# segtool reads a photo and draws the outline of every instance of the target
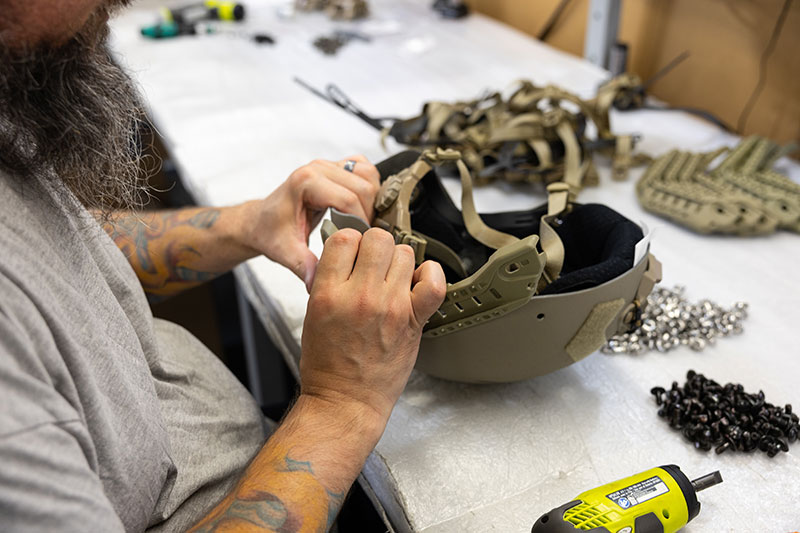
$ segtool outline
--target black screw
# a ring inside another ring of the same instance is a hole
[[[659,416],[666,418],[670,426],[677,430],[700,451],[714,449],[717,454],[730,450],[750,452],[758,448],[772,458],[781,451],[788,451],[789,443],[800,439],[800,426],[797,415],[793,413],[790,403],[781,408],[766,402],[764,392],[760,391],[756,394],[747,393],[742,384],[727,383],[723,386],[690,369],[686,375],[687,381],[682,387],[674,381],[669,388],[655,387],[649,392],[655,397]]]

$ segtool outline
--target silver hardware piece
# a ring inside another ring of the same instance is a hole
[[[748,303],[736,302],[732,307],[727,309],[707,299],[691,304],[684,296],[685,287],[676,286],[671,289],[657,286],[648,297],[648,304],[641,318],[641,326],[633,332],[613,336],[601,350],[605,354],[641,354],[652,350],[666,352],[681,346],[687,346],[693,350],[700,351],[710,344],[715,344],[716,338],[742,333],[743,329],[742,322],[747,316]]]

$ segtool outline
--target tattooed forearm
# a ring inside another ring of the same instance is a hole
[[[334,522],[344,499],[344,494],[332,492],[322,488],[309,461],[301,461],[293,459],[286,455],[267,476],[260,490],[241,490],[237,496],[229,500],[224,507],[192,530],[198,533],[208,533],[222,531],[258,531],[288,533],[328,531]]]
[[[289,515],[282,502],[274,495],[268,492],[254,491],[250,499],[236,499],[223,514],[211,522],[200,527],[194,531],[198,533],[209,533],[222,530],[233,525],[246,526],[255,531],[292,531],[284,527],[289,521]]]
[[[119,213],[112,216],[104,225],[105,230],[128,258],[149,297],[159,299],[189,287],[210,280],[234,265],[215,257],[215,251],[225,243],[216,242],[221,239],[214,231],[222,210],[213,208],[197,208],[171,211],[140,213]]]
[[[343,503],[345,498],[345,493],[340,492],[336,493],[330,491],[326,491],[329,499],[328,508],[328,517],[326,527],[326,531],[330,529],[335,521]]]
[[[366,460],[381,436],[385,423],[384,417],[375,417],[375,410],[359,403],[335,402],[301,393],[279,426],[247,468],[234,489],[207,515],[199,519],[193,531],[221,531],[242,533],[256,531],[294,533],[319,532],[329,531],[335,521],[347,492],[361,471]]]

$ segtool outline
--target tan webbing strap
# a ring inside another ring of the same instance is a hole
[[[627,179],[628,171],[633,163],[633,159],[632,155],[633,149],[633,137],[630,135],[619,135],[616,139],[615,153],[614,153],[612,165],[613,170],[612,177],[615,181],[623,181]]]
[[[613,137],[610,128],[609,111],[617,95],[618,87],[616,84],[607,84],[598,91],[597,97],[588,103],[593,106],[594,111],[591,118],[598,130],[598,138],[608,138]]]
[[[535,138],[528,141],[528,143],[534,151],[537,157],[539,164],[537,168],[542,169],[550,168],[553,166],[552,153],[550,146],[543,138]]]
[[[566,183],[560,182],[550,183],[547,188],[548,196],[548,209],[547,216],[556,216],[565,211],[569,204],[570,200],[569,187]]]
[[[381,130],[380,135],[380,144],[383,150],[385,151],[389,150],[387,148],[386,141],[389,136],[389,134],[391,129],[390,127],[386,127]]]
[[[558,123],[556,130],[565,147],[565,164],[564,181],[548,184],[548,214],[540,219],[540,241],[542,248],[546,255],[546,263],[542,279],[545,283],[550,283],[557,279],[563,266],[565,252],[563,243],[551,224],[557,217],[569,209],[569,205],[581,188],[582,178],[589,164],[581,165],[580,159],[581,149],[574,132],[567,120],[563,120]]]
[[[540,219],[540,244],[546,255],[546,264],[540,283],[540,290],[544,283],[551,283],[557,279],[563,267],[565,252],[563,243],[551,224],[558,216],[568,210],[569,206],[581,188],[582,178],[589,164],[580,165],[581,152],[580,146],[572,128],[567,120],[561,120],[556,127],[556,132],[561,139],[565,147],[565,164],[564,181],[548,185],[548,213]]]
[[[561,120],[556,128],[556,132],[563,143],[565,147],[565,168],[563,181],[567,184],[569,188],[570,200],[573,200],[582,187],[582,178],[585,171],[586,167],[581,165],[581,150],[580,145],[571,126],[567,120]]]
[[[557,218],[555,216],[543,216],[540,222],[540,245],[546,257],[546,261],[542,280],[540,283],[539,291],[546,284],[551,283],[557,279],[563,267],[565,252],[563,244],[560,238],[549,222]]]
[[[528,113],[513,118],[501,127],[492,131],[486,143],[499,143],[507,141],[512,141],[530,139],[542,139],[543,135],[543,131],[541,121],[541,116],[537,114]]]
[[[467,230],[471,236],[484,245],[494,249],[498,249],[510,244],[516,243],[519,239],[512,235],[498,231],[485,224],[478,214],[474,202],[472,187],[472,179],[466,165],[460,157],[456,162],[460,175],[462,190],[461,203],[463,219]]]
[[[589,187],[599,186],[599,176],[594,164],[594,162],[589,158],[586,163],[586,168],[583,179],[583,185]]]
[[[551,183],[547,188],[548,194],[548,213],[540,219],[540,244],[546,256],[546,263],[539,289],[543,288],[542,282],[550,283],[557,279],[563,266],[565,252],[563,243],[551,224],[560,215],[568,210],[571,199],[569,186],[562,182]]]
[[[440,139],[441,131],[446,123],[450,118],[455,110],[453,105],[441,102],[430,102],[427,104],[428,110],[427,108],[428,121],[427,130],[429,137],[429,141],[437,141]]]

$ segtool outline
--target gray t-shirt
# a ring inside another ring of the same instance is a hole
[[[137,277],[124,256],[86,210],[56,182],[41,179],[22,182],[0,173],[0,529],[4,531],[103,531],[184,530],[211,509],[232,488],[244,468],[262,446],[268,429],[252,397],[213,354],[183,328],[164,321],[154,320]]]

